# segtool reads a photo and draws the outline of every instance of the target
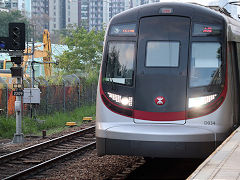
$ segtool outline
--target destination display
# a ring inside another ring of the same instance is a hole
[[[193,31],[193,36],[199,36],[214,35],[220,35],[222,31],[222,30],[221,26],[214,25],[200,24],[194,24]]]
[[[120,24],[118,25],[113,25],[110,29],[110,35],[115,36],[122,36],[127,35],[136,36],[136,24]]]

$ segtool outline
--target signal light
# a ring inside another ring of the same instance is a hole
[[[1,41],[0,41],[0,49],[4,49],[5,47],[5,42]]]
[[[12,77],[19,78],[21,78],[23,75],[23,71],[22,67],[12,67],[10,68],[12,76]]]
[[[18,65],[20,65],[22,62],[22,57],[11,57],[11,62],[13,62]]]
[[[9,38],[5,37],[0,37],[0,49],[6,49],[4,50],[8,49],[7,44],[7,39]]]
[[[14,50],[24,50],[25,48],[25,24],[23,23],[9,23],[9,35],[10,45],[9,49]]]

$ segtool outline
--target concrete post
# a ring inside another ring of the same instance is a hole
[[[15,106],[16,118],[16,133],[14,134],[13,143],[23,143],[24,141],[24,136],[22,132],[22,97],[20,96],[16,96]],[[21,83],[21,78],[19,78],[21,77],[17,78],[17,84],[21,84],[22,82]],[[19,67],[22,65],[18,65]]]

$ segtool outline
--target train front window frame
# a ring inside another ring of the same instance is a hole
[[[108,44],[107,53],[108,51],[107,57],[106,70],[105,75],[103,79],[104,82],[108,82],[129,86],[133,86],[134,71],[134,67],[136,48],[136,43],[133,41],[109,41]],[[115,55],[112,53],[117,53],[117,55],[113,56]]]
[[[147,41],[146,48],[146,57],[145,66],[150,68],[153,67],[160,67],[167,68],[172,67],[170,68],[175,68],[179,67],[180,51],[181,46],[181,42],[179,41],[159,41],[153,40],[155,41],[150,40],[152,41]]]
[[[191,43],[192,48],[191,49],[190,73],[189,80],[189,87],[191,88],[202,87],[215,86],[219,86],[222,84],[223,80],[223,75],[222,64],[223,66],[222,57],[222,45],[219,41],[209,42],[205,41],[197,42],[196,41]]]

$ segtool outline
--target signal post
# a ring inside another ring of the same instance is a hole
[[[20,56],[16,56],[18,57],[11,57],[11,61],[15,63],[18,66],[16,67],[12,67],[10,68],[12,76],[13,77],[17,78],[17,83],[15,84],[13,84],[14,92],[13,90],[13,95],[16,96],[15,106],[16,118],[16,133],[14,134],[13,143],[20,143],[24,142],[24,136],[22,132],[22,104],[23,88],[23,84],[22,80],[23,74],[23,70],[21,66],[22,62],[22,57]]]
[[[23,70],[21,66],[23,57],[23,52],[25,48],[25,24],[23,23],[9,23],[9,37],[0,37],[0,48],[3,52],[7,53],[11,56],[11,60],[14,64],[14,66],[10,68],[11,72],[13,78],[17,78],[16,84],[13,84],[14,92],[13,90],[13,95],[16,96],[15,106],[16,118],[16,133],[14,134],[13,143],[20,143],[24,142],[24,136],[22,132],[22,107],[23,85],[23,81],[22,83],[23,75]]]
[[[14,134],[13,143],[20,143],[24,142],[24,136],[22,132],[22,106],[23,86],[23,81],[22,83],[23,75],[23,70],[21,66],[22,62],[23,52],[25,48],[25,24],[23,23],[9,23],[9,30],[10,48],[16,52],[15,57],[11,57],[11,61],[18,66],[10,68],[12,76],[13,77],[17,78],[17,83],[13,85],[14,90],[12,95],[16,96],[15,106],[16,118],[16,133]],[[20,54],[16,53],[20,52]]]

